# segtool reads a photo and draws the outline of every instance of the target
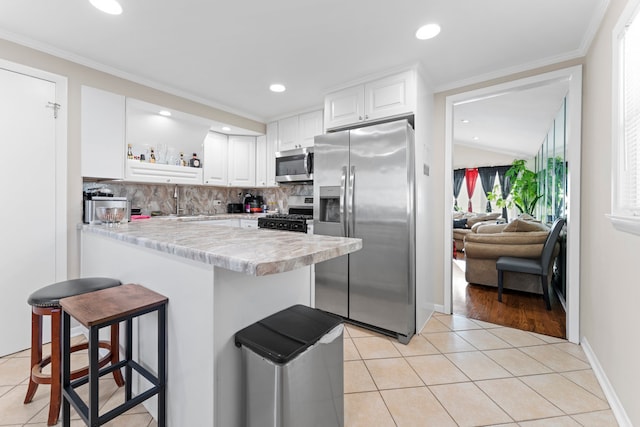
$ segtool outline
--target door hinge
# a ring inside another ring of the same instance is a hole
[[[61,107],[61,105],[57,103],[53,102],[48,102],[46,107],[48,108],[52,108],[54,112],[54,119],[57,119],[58,115],[58,111]]]

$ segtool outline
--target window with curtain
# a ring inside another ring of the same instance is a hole
[[[640,234],[640,78],[640,16],[640,0],[630,1],[614,30],[613,38],[614,42],[613,50],[614,54],[613,74],[614,78],[613,105],[613,144],[614,148],[612,170],[613,175],[612,220],[615,226],[621,230]]]

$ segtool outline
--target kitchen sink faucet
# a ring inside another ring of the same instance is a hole
[[[175,208],[176,206],[175,214],[176,216],[180,215],[180,211],[184,209],[180,209],[179,204],[179,199],[180,201],[179,194],[179,188],[177,184],[174,189],[174,192],[173,197],[175,201]]]

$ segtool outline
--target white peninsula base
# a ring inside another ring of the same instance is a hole
[[[168,297],[168,346],[167,417],[168,425],[173,427],[198,426],[238,427],[244,424],[242,412],[240,350],[234,346],[234,334],[241,329],[271,314],[295,304],[313,305],[311,272],[313,266],[306,266],[287,272],[262,276],[252,276],[110,238],[98,234],[82,232],[81,277],[100,276],[117,278],[124,283],[137,283]],[[155,355],[156,343],[155,320],[149,315],[140,319],[134,332],[134,345],[142,363],[153,371],[158,364]],[[156,402],[154,397],[146,406],[150,413],[155,416]],[[139,380],[135,387],[143,387],[143,379]]]

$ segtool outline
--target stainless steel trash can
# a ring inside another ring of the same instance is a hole
[[[245,425],[249,427],[340,427],[344,427],[343,378],[343,321],[339,317],[301,305],[295,305],[257,322],[238,332],[235,336],[235,345],[241,347],[244,388]]]

